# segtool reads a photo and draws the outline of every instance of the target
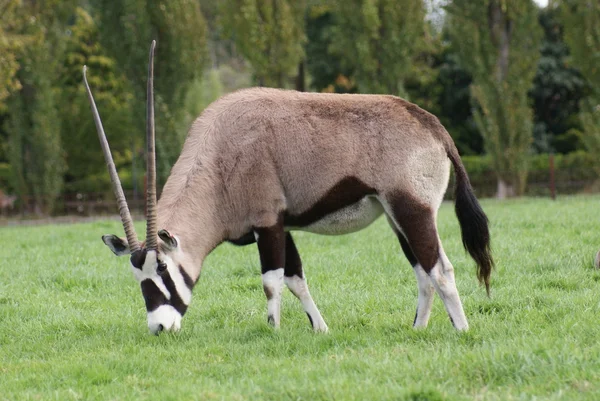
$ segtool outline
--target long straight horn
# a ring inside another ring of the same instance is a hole
[[[149,58],[147,88],[147,121],[146,126],[147,156],[147,184],[146,205],[147,217],[146,248],[149,250],[156,250],[158,241],[157,237],[156,194],[156,168],[155,145],[154,103],[153,86],[153,73],[154,67],[153,63],[156,41],[152,41]]]
[[[109,173],[114,193],[117,200],[119,211],[130,249],[132,253],[140,249],[140,245],[138,240],[130,213],[120,180],[118,176],[101,120],[92,94],[87,80],[86,73],[87,67],[83,66],[83,78],[98,134],[98,135]]]

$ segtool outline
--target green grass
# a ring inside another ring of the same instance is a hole
[[[123,232],[117,221],[70,225],[0,228],[1,257],[0,280],[0,399],[13,400],[47,399],[64,400],[219,400],[510,400],[514,399],[597,400],[600,394],[600,272],[592,268],[593,257],[600,246],[599,217],[600,197],[572,197],[557,200],[526,199],[503,202],[482,202],[492,222],[492,243],[497,265],[492,282],[492,296],[489,300],[475,278],[474,264],[462,250],[458,225],[451,203],[442,205],[438,224],[446,252],[455,267],[459,289],[471,330],[458,334],[453,328],[437,295],[428,329],[412,330],[417,290],[414,275],[384,218],[362,232],[337,238],[297,233],[296,238],[313,296],[331,330],[327,335],[313,333],[298,301],[287,290],[284,294],[281,330],[276,331],[266,324],[266,302],[262,288],[256,247],[221,246],[208,258],[180,333],[154,336],[147,332],[143,299],[125,258],[115,258],[99,239],[102,234]]]

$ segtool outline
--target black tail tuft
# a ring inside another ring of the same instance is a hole
[[[458,153],[455,148],[447,153],[454,166],[456,180],[455,199],[455,209],[459,222],[461,228],[463,245],[468,252],[475,261],[477,265],[477,276],[480,282],[485,285],[488,297],[490,293],[490,277],[494,264],[490,247],[490,237],[487,217],[482,209],[480,204],[475,196],[468,177]]]

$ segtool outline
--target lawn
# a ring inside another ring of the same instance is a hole
[[[181,333],[153,336],[148,333],[143,299],[125,258],[117,258],[100,242],[102,233],[122,233],[121,225],[113,221],[68,225],[1,228],[0,309],[0,399],[13,400],[415,400],[600,400],[600,272],[592,267],[593,258],[600,245],[600,196],[561,197],[555,202],[545,199],[482,202],[491,221],[492,245],[497,267],[493,274],[491,299],[477,283],[474,264],[463,251],[452,203],[443,204],[439,218],[440,236],[456,271],[458,286],[471,329],[459,334],[453,328],[437,295],[428,329],[411,329],[417,300],[416,279],[385,219],[380,219],[365,231],[336,238],[300,233],[295,235],[312,293],[330,329],[330,334],[314,334],[299,303],[287,289],[284,294],[281,329],[275,331],[266,323],[266,301],[262,289],[257,247],[220,246],[206,261],[190,310],[183,320]]]

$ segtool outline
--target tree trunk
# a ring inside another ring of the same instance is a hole
[[[506,14],[503,10],[499,0],[492,0],[489,5],[488,23],[490,28],[492,42],[498,48],[498,57],[496,63],[496,76],[497,82],[501,83],[507,78],[509,65],[509,54],[512,29],[512,22],[508,19]]]
[[[510,197],[514,197],[516,194],[515,188],[513,184],[508,182],[501,178],[498,178],[497,187],[497,193],[496,197],[499,199],[505,199]]]
[[[305,82],[305,63],[302,59],[299,63],[298,67],[298,71],[295,83],[296,90],[302,92],[306,91]]]

